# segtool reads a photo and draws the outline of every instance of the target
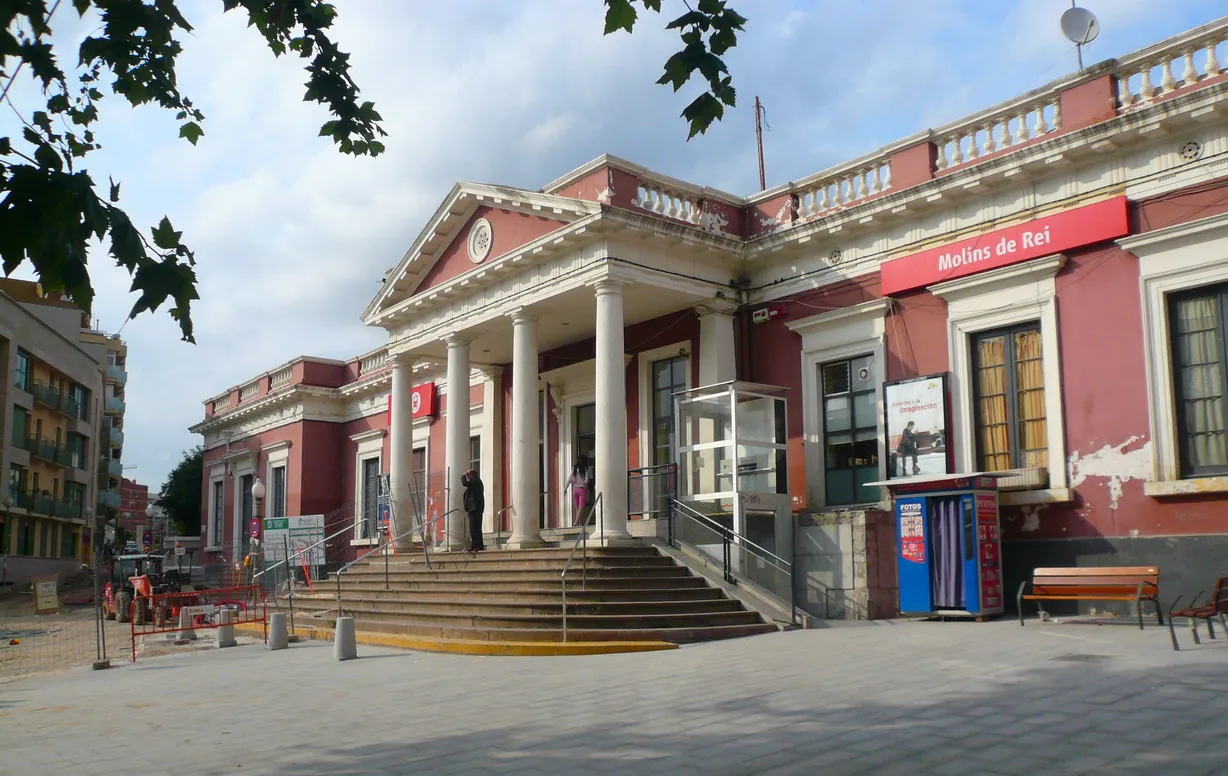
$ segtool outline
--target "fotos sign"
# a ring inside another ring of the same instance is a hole
[[[881,268],[881,288],[884,295],[894,294],[1054,254],[1077,247],[1120,237],[1129,233],[1127,199],[1122,196],[1037,219],[936,248],[884,262]]]

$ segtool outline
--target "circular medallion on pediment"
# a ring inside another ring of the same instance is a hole
[[[489,256],[493,240],[493,233],[491,225],[485,218],[479,218],[473,224],[469,232],[468,241],[468,253],[470,260],[474,263],[481,263]]]

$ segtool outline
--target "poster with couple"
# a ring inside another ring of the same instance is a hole
[[[947,374],[937,374],[883,384],[888,444],[888,479],[949,474],[951,470],[947,430]]]

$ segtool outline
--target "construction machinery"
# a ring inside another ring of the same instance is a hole
[[[128,622],[130,617],[140,625],[150,618],[163,619],[178,613],[152,611],[150,604],[152,595],[164,593],[190,592],[195,590],[189,577],[184,579],[177,568],[164,569],[163,556],[150,553],[116,555],[111,565],[110,577],[104,588],[105,612],[107,619]]]

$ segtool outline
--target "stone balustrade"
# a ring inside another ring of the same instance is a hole
[[[944,128],[935,132],[936,156],[935,171],[940,172],[1028,142],[1060,129],[1062,124],[1060,95],[1052,92],[999,110],[989,115],[977,115],[954,128]]]
[[[891,188],[890,156],[884,155],[863,165],[857,165],[822,174],[815,182],[800,184],[797,194],[797,208],[799,217],[808,218],[841,208],[887,191]]]
[[[700,198],[641,178],[638,184],[635,200],[631,203],[635,206],[664,217],[698,225],[702,217],[702,208]]]
[[[232,394],[229,393],[214,400],[214,409],[216,413],[226,409],[230,408],[232,404]]]
[[[1228,24],[1219,24],[1194,30],[1188,35],[1161,43],[1120,60],[1116,69],[1117,103],[1120,111],[1127,111],[1136,106],[1144,106],[1175,91],[1221,75],[1226,71],[1221,47],[1228,41]]]
[[[362,356],[359,361],[359,376],[361,377],[369,375],[382,370],[388,365],[387,352],[385,348],[378,351],[374,352]]]
[[[239,401],[244,402],[252,400],[258,397],[260,393],[260,380],[254,380],[245,384],[240,388]]]
[[[293,381],[293,371],[292,367],[286,367],[270,375],[270,390],[276,390],[290,385]]]

